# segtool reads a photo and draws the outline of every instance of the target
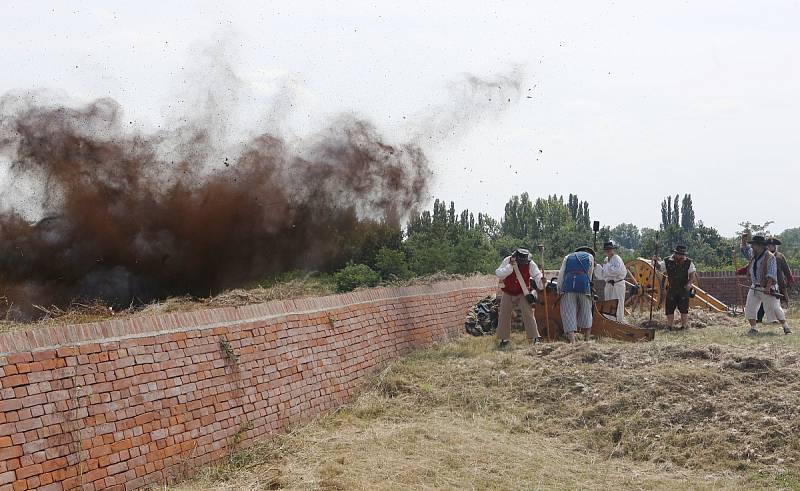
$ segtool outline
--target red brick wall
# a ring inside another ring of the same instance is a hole
[[[701,288],[729,306],[739,306],[743,304],[747,294],[747,288],[737,285],[749,285],[750,282],[746,276],[737,276],[731,271],[714,271],[712,272],[698,272],[698,281]]]
[[[217,460],[230,450],[237,439],[242,446],[270,436],[292,422],[305,420],[344,403],[357,389],[359,380],[387,360],[417,348],[462,334],[466,310],[479,298],[494,291],[497,280],[490,276],[423,286],[391,289],[383,288],[342,295],[182,313],[0,334],[0,491],[32,489],[61,490],[134,489],[187,477],[194,468]],[[229,344],[231,353],[227,356],[221,338]]]
[[[747,287],[751,284],[749,276],[737,276],[731,271],[708,271],[706,272],[698,272],[700,287],[728,305],[728,306],[741,305],[745,302],[748,291]],[[793,271],[793,276],[798,277],[798,271]]]

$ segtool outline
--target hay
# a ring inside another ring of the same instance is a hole
[[[0,332],[96,322],[113,318],[128,318],[173,312],[246,305],[278,300],[295,299],[316,296],[335,294],[333,286],[317,278],[305,278],[285,281],[268,286],[259,286],[249,289],[234,289],[209,298],[198,298],[190,296],[173,297],[139,307],[132,306],[124,310],[116,311],[99,301],[88,303],[73,302],[68,309],[61,309],[55,306],[48,307],[34,306],[45,316],[33,322],[0,321]]]
[[[366,383],[361,395],[349,405],[275,440],[282,451],[261,454],[255,467],[218,466],[216,479],[206,476],[174,488],[183,491],[203,489],[265,489],[272,485],[288,489],[429,489],[434,487],[476,489],[644,489],[791,488],[800,484],[800,356],[800,338],[764,335],[755,339],[741,335],[746,328],[741,323],[736,326],[715,326],[683,332],[659,333],[654,343],[629,344],[607,341],[571,345],[557,343],[529,346],[516,334],[512,351],[496,352],[493,339],[468,337],[411,355],[390,365]],[[277,486],[271,475],[280,475]]]

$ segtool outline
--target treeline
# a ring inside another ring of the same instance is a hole
[[[457,209],[454,202],[435,200],[432,209],[412,214],[403,230],[398,223],[374,222],[366,230],[360,243],[351,245],[350,262],[334,275],[339,290],[347,290],[359,286],[441,272],[464,274],[493,272],[503,257],[518,247],[527,247],[534,253],[537,263],[542,263],[537,245],[544,244],[544,266],[549,269],[556,268],[565,254],[579,245],[593,244],[592,222],[589,203],[572,194],[566,198],[554,195],[534,200],[526,193],[510,198],[499,221],[488,215],[465,209]],[[649,257],[656,253],[663,257],[678,244],[687,244],[691,256],[701,268],[714,269],[732,268],[731,249],[738,246],[738,239],[723,237],[715,228],[707,226],[696,218],[691,195],[677,195],[665,197],[661,204],[661,223],[658,229],[644,228],[628,223],[601,227],[597,235],[598,246],[608,239],[614,239],[621,247],[619,251],[623,258]],[[788,256],[800,251],[800,228],[784,231],[784,249]],[[749,231],[767,233],[766,226],[757,226],[744,221],[741,226]]]

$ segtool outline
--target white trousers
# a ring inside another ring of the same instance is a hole
[[[622,281],[615,281],[615,284],[606,283],[604,289],[604,300],[610,300],[617,299],[618,303],[617,312],[615,318],[618,322],[624,322],[624,307],[626,287],[624,280]]]
[[[759,308],[763,303],[765,314],[765,321],[770,322],[777,320],[781,322],[785,320],[785,314],[781,306],[779,299],[762,291],[749,289],[746,302],[745,313],[748,320],[756,320]]]

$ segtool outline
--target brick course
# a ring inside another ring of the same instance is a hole
[[[733,271],[710,271],[708,272],[698,272],[699,283],[700,287],[729,306],[741,306],[746,300],[750,278],[745,275],[736,276]],[[796,278],[800,276],[798,271],[794,270],[793,274]]]
[[[223,457],[237,439],[242,446],[271,436],[291,422],[307,420],[344,403],[357,391],[359,380],[384,362],[415,349],[461,335],[466,311],[480,298],[495,291],[496,278],[478,277],[423,286],[400,288],[381,288],[348,294],[188,312],[0,334],[0,490],[11,489],[136,489],[188,477],[193,469]]]

